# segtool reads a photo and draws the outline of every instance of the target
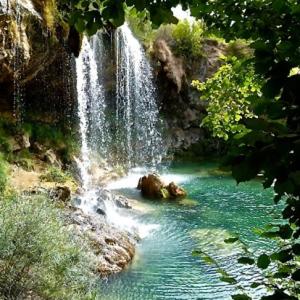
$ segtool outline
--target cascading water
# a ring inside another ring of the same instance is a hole
[[[95,35],[94,40],[89,41],[85,36],[83,39],[82,50],[79,56],[76,60],[77,82],[78,112],[80,123],[81,149],[81,160],[79,164],[83,188],[86,191],[92,187],[92,179],[90,173],[91,172],[93,151],[103,155],[106,151],[105,143],[107,135],[105,121],[105,102],[103,88],[99,80],[96,58],[95,54],[96,52],[93,46],[96,42],[100,43],[99,36]]]
[[[153,81],[153,72],[149,62],[146,57],[144,50],[139,42],[132,33],[127,23],[116,30],[115,42],[116,62],[117,75],[116,76],[116,102],[117,143],[121,162],[129,167],[129,168],[139,166],[156,167],[161,161],[164,151],[160,129],[161,125],[158,117],[159,113],[157,102],[157,96],[155,87]]]
[[[152,69],[141,46],[130,30],[127,23],[116,31],[115,41],[117,77],[116,84],[116,104],[109,106],[116,110],[112,114],[107,108],[108,100],[105,93],[103,71],[105,57],[104,53],[103,36],[100,32],[91,39],[84,37],[81,52],[76,61],[77,81],[78,115],[80,122],[81,152],[81,158],[78,163],[82,180],[83,193],[81,197],[81,208],[89,213],[95,213],[99,207],[104,210],[108,221],[129,231],[138,229],[141,236],[150,230],[148,225],[143,226],[125,213],[120,213],[116,205],[112,194],[98,187],[93,181],[92,167],[95,162],[99,163],[99,156],[106,161],[110,160],[110,153],[115,151],[117,159],[117,164],[130,168],[137,166],[154,167],[158,165],[164,152],[162,140],[159,128],[158,107],[156,101],[156,93],[153,81]],[[111,120],[110,115],[115,115],[117,120]],[[109,128],[116,128],[110,131]],[[113,127],[111,122],[115,123]]]

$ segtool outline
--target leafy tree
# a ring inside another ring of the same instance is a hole
[[[251,100],[254,97],[260,97],[262,81],[254,72],[253,65],[248,64],[244,65],[242,61],[235,58],[232,58],[219,68],[212,78],[210,78],[204,83],[197,81],[193,81],[192,85],[202,92],[201,99],[207,103],[207,115],[203,120],[201,125],[209,128],[213,131],[213,136],[228,140],[229,136],[236,133],[245,134],[250,131],[240,122],[243,118],[256,118],[257,116],[253,113],[251,105]]]
[[[300,29],[300,1],[283,1],[279,0],[271,1],[264,0],[260,1],[253,0],[243,1],[197,1],[193,2],[191,8],[193,15],[204,18],[208,25],[218,29],[227,39],[240,38],[253,40],[251,46],[254,50],[254,57],[255,71],[266,79],[262,90],[263,98],[254,109],[254,113],[260,116],[256,119],[245,119],[244,124],[249,132],[242,136],[237,136],[233,139],[230,153],[226,162],[232,169],[233,175],[238,182],[246,181],[256,177],[258,173],[262,174],[264,188],[274,186],[276,204],[284,195],[285,205],[282,216],[286,223],[277,225],[275,229],[263,234],[268,237],[277,237],[284,246],[281,252],[276,252],[259,257],[256,263],[261,269],[269,269],[268,278],[273,281],[272,288],[273,294],[261,299],[296,299],[299,295],[299,260],[298,241],[300,234],[300,169],[300,151],[299,118],[300,114],[299,97],[300,75],[292,71],[300,65],[300,38],[297,33]],[[281,269],[269,267],[271,261],[279,261]],[[281,276],[280,282],[276,281]]]

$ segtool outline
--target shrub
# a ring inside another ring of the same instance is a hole
[[[206,33],[206,27],[204,23],[199,20],[194,22],[190,22],[187,20],[182,20],[176,24],[171,24],[161,25],[155,34],[155,40],[164,39],[172,49],[175,54],[179,56],[182,56],[188,59],[200,59],[203,55],[203,38]]]
[[[56,167],[50,167],[46,173],[40,176],[40,179],[43,181],[51,182],[64,183],[69,180],[71,179],[71,177],[60,169]]]
[[[174,49],[178,54],[188,58],[198,58],[203,55],[202,48],[202,38],[205,31],[205,24],[201,21],[196,21],[191,23],[187,20],[177,22],[179,23],[173,27],[172,35],[174,39],[176,44]]]
[[[7,182],[7,167],[6,163],[3,158],[1,152],[0,154],[0,196],[2,195],[5,190],[5,189]]]
[[[225,62],[214,75],[205,82],[193,81],[192,85],[202,92],[201,100],[207,101],[207,114],[200,125],[209,128],[212,132],[213,136],[227,140],[232,134],[246,134],[248,131],[242,122],[245,119],[249,119],[258,117],[254,113],[252,108],[253,104],[253,96],[256,94],[259,100],[261,92],[262,81],[260,77],[255,75],[253,65],[249,64],[243,64],[243,61],[235,58],[225,61]]]
[[[125,12],[126,14],[126,20],[135,36],[147,47],[149,47],[153,39],[154,32],[152,28],[152,23],[150,20],[150,15],[148,11],[147,10],[139,11],[136,8],[132,7],[127,7]]]
[[[76,242],[72,233],[66,230],[63,225],[59,211],[50,202],[46,197],[40,195],[33,197],[20,197],[7,200],[0,202],[0,299],[23,299],[30,295],[32,297],[50,299],[88,299],[88,295],[94,281],[94,278],[91,271],[91,262],[84,254],[83,249],[76,246],[83,244]]]

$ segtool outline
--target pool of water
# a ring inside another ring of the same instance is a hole
[[[259,181],[237,185],[231,177],[215,170],[215,165],[178,165],[172,166],[166,177],[170,180],[174,177],[187,191],[189,196],[185,200],[173,202],[147,200],[141,198],[139,192],[135,188],[137,174],[114,184],[111,188],[131,198],[137,199],[145,208],[144,213],[139,214],[136,218],[141,225],[153,225],[153,230],[138,244],[135,259],[126,271],[118,275],[111,277],[101,285],[103,300],[139,300],[166,299],[170,300],[181,299],[231,299],[230,295],[237,291],[236,287],[220,281],[217,271],[215,266],[207,264],[198,257],[192,257],[192,251],[198,248],[210,255],[231,275],[235,277],[246,288],[260,277],[259,270],[237,264],[236,259],[238,254],[242,252],[241,244],[227,245],[223,240],[238,232],[243,241],[247,243],[252,250],[266,249],[271,246],[269,241],[259,238],[251,229],[261,227],[269,223],[276,214],[272,201],[273,190],[263,190]],[[263,291],[255,290],[254,299]]]

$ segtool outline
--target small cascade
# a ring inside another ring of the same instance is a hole
[[[117,140],[121,163],[126,165],[130,168],[138,166],[156,167],[161,161],[162,157],[165,152],[160,131],[159,112],[157,102],[157,95],[153,78],[153,72],[144,50],[142,46],[132,33],[127,23],[116,30],[115,42],[116,62],[116,102]]]

